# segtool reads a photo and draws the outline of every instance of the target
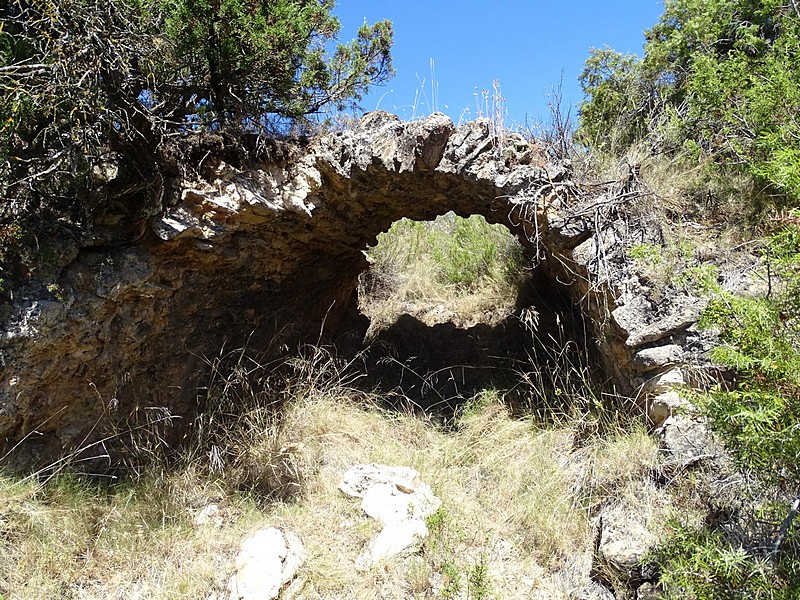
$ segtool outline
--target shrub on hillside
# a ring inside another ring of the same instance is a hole
[[[757,212],[765,201],[778,206],[800,202],[800,161],[797,149],[800,130],[796,117],[800,107],[800,16],[794,3],[747,0],[668,0],[659,22],[647,32],[643,59],[606,49],[592,51],[580,79],[587,98],[580,108],[580,125],[577,138],[592,149],[621,155],[637,142],[644,142],[654,154],[683,155],[724,168],[727,173],[747,173],[756,183],[751,212]]]
[[[771,272],[771,287],[768,297],[749,299],[736,296],[726,291],[716,290],[701,318],[701,324],[719,331],[720,343],[712,352],[713,360],[734,370],[740,380],[733,389],[716,389],[693,398],[695,403],[736,459],[750,481],[741,513],[722,523],[705,525],[698,530],[676,525],[673,536],[662,546],[657,558],[663,569],[662,579],[670,598],[687,597],[701,599],[746,598],[782,599],[797,598],[800,594],[800,535],[793,526],[800,481],[800,314],[800,226],[788,225],[769,238],[764,257]]]

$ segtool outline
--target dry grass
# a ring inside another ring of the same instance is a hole
[[[592,551],[592,509],[610,498],[622,499],[656,515],[659,502],[652,489],[640,496],[656,457],[653,440],[638,428],[605,441],[597,438],[576,446],[576,423],[547,428],[529,419],[511,417],[498,392],[484,392],[463,410],[455,429],[445,431],[420,417],[387,412],[376,407],[368,396],[331,381],[324,384],[305,375],[288,388],[280,424],[266,431],[264,418],[243,414],[238,431],[230,431],[227,440],[240,444],[239,453],[276,467],[289,459],[301,493],[271,501],[257,485],[241,491],[238,474],[214,476],[188,465],[166,474],[144,474],[138,481],[110,489],[94,487],[65,476],[41,485],[8,477],[0,478],[0,592],[7,598],[206,598],[210,592],[223,593],[238,542],[254,529],[275,525],[293,530],[304,543],[310,557],[301,571],[304,598],[474,598],[488,590],[502,597],[569,598],[587,581]],[[360,512],[359,503],[337,490],[342,474],[356,464],[373,462],[415,467],[444,502],[422,551],[364,572],[356,570],[353,562],[377,527]],[[225,516],[222,527],[192,525],[193,516],[210,501],[220,502]]]
[[[269,525],[291,529],[303,541],[309,557],[299,574],[304,599],[441,598],[576,598],[589,580],[599,509],[622,507],[636,515],[657,536],[671,511],[682,507],[652,480],[660,458],[655,441],[643,427],[598,401],[588,369],[571,361],[572,354],[587,354],[567,339],[547,364],[521,367],[512,402],[537,417],[512,415],[502,392],[486,389],[461,409],[447,430],[423,417],[383,410],[379,399],[353,388],[347,367],[319,348],[287,364],[263,364],[240,351],[220,356],[213,366],[204,414],[195,422],[195,435],[182,462],[152,464],[127,484],[100,486],[66,474],[43,483],[0,473],[0,600],[54,598],[223,598],[239,543],[249,533]],[[360,284],[361,309],[371,320],[374,333],[406,312],[430,325],[450,320],[460,327],[500,322],[514,311],[525,264],[518,242],[503,228],[449,214],[429,223],[397,222],[370,253],[374,266]],[[358,502],[338,491],[342,474],[355,465],[370,462],[414,467],[442,500],[442,507],[429,521],[430,536],[417,554],[394,559],[369,570],[356,570],[355,559],[377,530],[377,524],[363,515]],[[624,182],[630,165],[641,165],[640,177],[652,203],[662,199],[669,212],[681,211],[687,185],[702,189],[702,173],[688,179],[685,171],[634,148],[623,161],[598,162],[592,167],[605,178]],[[222,507],[222,525],[194,525],[193,518],[211,502]]]
[[[192,516],[209,499],[207,482],[193,480],[190,470],[164,480],[140,480],[136,484],[109,490],[95,487],[67,476],[52,479],[43,487],[31,481],[20,482],[6,476],[0,479],[0,519],[3,534],[0,540],[0,589],[6,598],[171,598],[206,597],[211,590],[224,590],[229,557],[238,547],[241,537],[256,525],[261,517],[247,499],[230,498],[226,510],[231,517],[222,528],[192,527]]]
[[[758,189],[752,177],[740,172],[722,170],[713,161],[700,159],[686,150],[672,153],[656,153],[649,142],[640,142],[629,147],[620,155],[595,151],[577,154],[575,162],[576,178],[585,181],[616,182],[620,185],[633,182],[643,194],[637,199],[633,210],[654,219],[679,224],[686,221],[713,226],[728,235],[746,236],[746,227],[757,221],[768,204],[765,200],[763,190]]]
[[[461,589],[450,597],[467,598],[469,577],[481,564],[486,566],[488,584],[501,597],[569,598],[587,581],[592,555],[592,508],[612,498],[648,514],[648,522],[660,518],[663,494],[654,488],[641,495],[657,457],[654,441],[641,429],[575,449],[575,427],[545,428],[528,419],[513,419],[497,394],[487,393],[462,415],[455,432],[443,432],[416,417],[387,413],[317,397],[297,407],[285,424],[293,439],[302,439],[308,462],[319,466],[300,503],[282,507],[275,517],[305,540],[310,556],[304,572],[307,582],[305,598],[447,598],[447,573],[460,573]],[[372,462],[413,466],[443,500],[439,519],[421,553],[364,573],[353,570],[354,559],[375,529],[360,513],[356,502],[343,496],[336,488],[343,472],[355,464]]]

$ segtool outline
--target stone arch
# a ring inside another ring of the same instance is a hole
[[[596,336],[605,370],[624,392],[634,390],[646,374],[662,365],[636,362],[636,353],[689,328],[694,316],[668,315],[667,322],[647,323],[632,345],[630,328],[640,308],[614,280],[612,254],[616,253],[613,221],[597,232],[595,212],[576,207],[568,164],[551,163],[542,149],[513,133],[499,138],[484,119],[456,128],[444,114],[407,124],[384,112],[367,114],[354,129],[326,135],[304,147],[274,144],[259,162],[231,165],[214,144],[190,170],[201,175],[169,181],[162,213],[148,220],[143,237],[120,248],[83,248],[58,278],[59,298],[41,289],[16,300],[6,320],[0,399],[0,436],[9,447],[35,430],[45,453],[83,441],[108,411],[134,411],[146,407],[161,407],[177,416],[192,412],[209,358],[217,355],[222,347],[249,344],[255,349],[267,347],[278,331],[287,339],[313,341],[345,331],[353,309],[357,277],[368,265],[361,251],[400,217],[427,220],[451,210],[461,215],[477,214],[509,228],[540,264],[543,274],[581,308]]]

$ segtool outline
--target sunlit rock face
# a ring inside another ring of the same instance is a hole
[[[699,305],[693,298],[675,298],[656,308],[649,301],[642,284],[626,267],[622,244],[635,228],[638,242],[657,238],[652,226],[603,208],[608,198],[592,196],[571,182],[569,164],[550,161],[542,148],[514,133],[500,135],[481,119],[457,128],[441,113],[410,123],[383,112],[367,114],[354,129],[331,134],[301,145],[275,143],[258,161],[236,161],[214,146],[166,176],[160,213],[136,224],[141,232],[134,240],[79,247],[52,284],[18,291],[4,313],[0,353],[0,438],[6,451],[21,441],[43,457],[98,440],[108,417],[128,427],[190,415],[203,395],[210,362],[222,352],[246,346],[253,352],[278,353],[325,339],[356,345],[367,326],[357,318],[355,293],[358,275],[369,266],[362,251],[401,217],[425,221],[450,211],[460,215],[482,214],[488,222],[505,224],[520,240],[548,284],[567,297],[582,314],[607,374],[624,391],[633,391],[662,366],[654,357],[667,356],[672,363],[704,350],[704,341],[692,329]],[[640,352],[668,344],[671,352]]]

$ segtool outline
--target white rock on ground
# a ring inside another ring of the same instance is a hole
[[[291,532],[283,532],[273,526],[256,532],[243,541],[235,563],[236,573],[231,579],[228,586],[230,600],[255,600],[276,599],[285,585],[292,580],[306,558],[306,552],[300,540]]]
[[[603,511],[601,516],[600,531],[600,539],[597,552],[603,563],[614,569],[618,575],[627,579],[635,578],[637,573],[641,566],[641,562],[657,541],[656,537],[647,526],[646,519],[635,509],[624,506],[619,506]]]
[[[408,467],[395,467],[373,463],[364,465],[359,465],[350,469],[344,474],[339,486],[340,490],[349,496],[362,497],[368,489],[379,483],[396,484],[404,485],[410,489],[415,483],[419,475],[417,471]]]
[[[356,559],[356,566],[367,568],[414,548],[429,534],[424,520],[441,506],[441,500],[433,494],[430,486],[420,481],[418,471],[408,467],[394,467],[372,463],[354,467],[345,473],[339,487],[347,495],[362,498],[361,508],[369,516],[381,522],[384,527],[378,535],[372,539],[365,550]]]
[[[356,560],[356,565],[361,568],[368,568],[380,562],[401,554],[406,551],[418,547],[419,543],[426,538],[429,532],[423,520],[405,520],[400,522],[386,524],[379,534],[372,539],[367,546],[366,550],[359,555]]]

